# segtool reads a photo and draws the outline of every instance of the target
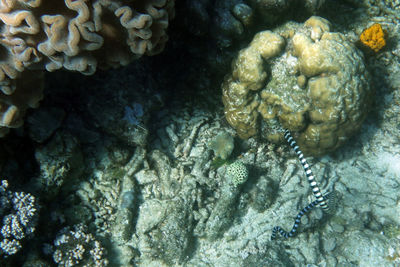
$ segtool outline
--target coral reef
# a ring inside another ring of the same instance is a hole
[[[371,49],[375,52],[379,51],[386,45],[385,34],[383,30],[381,25],[378,23],[376,23],[364,30],[360,36],[360,40],[363,44]]]
[[[126,65],[133,60],[143,55],[153,55],[162,51],[167,40],[166,30],[170,18],[174,15],[174,0],[151,0],[138,2],[105,0],[87,1],[82,0],[34,1],[16,0],[18,1],[2,1],[0,8],[0,19],[2,23],[1,43],[0,80],[1,91],[0,96],[0,134],[4,135],[7,130],[3,128],[18,127],[22,124],[22,117],[27,107],[35,107],[42,96],[42,89],[38,82],[21,85],[27,77],[34,80],[40,80],[36,73],[28,70],[41,70],[54,71],[61,68],[89,75],[94,73],[97,67],[106,68]]]
[[[253,10],[244,0],[232,0],[226,1],[222,0],[212,1],[206,0],[198,1],[188,0],[185,4],[185,8],[189,14],[184,22],[190,32],[196,35],[210,35],[220,47],[228,47],[232,45],[234,39],[242,38],[245,33],[245,29],[251,26],[253,18]]]
[[[82,225],[75,225],[71,231],[69,228],[62,229],[54,242],[55,250],[53,254],[54,262],[58,264],[58,266],[87,266],[102,267],[108,265],[108,261],[106,257],[106,251],[98,240],[96,240],[92,234],[88,233],[86,227]]]
[[[324,5],[325,0],[257,0],[215,0],[217,1],[203,0],[199,1],[193,0],[186,0],[184,4],[188,14],[184,23],[190,32],[196,35],[211,37],[219,47],[229,47],[235,44],[235,40],[243,39],[249,31],[256,27],[263,26],[269,26],[283,19],[292,13],[313,14]]]
[[[197,76],[202,78],[195,82],[202,84],[204,75],[208,75],[212,82],[220,83],[222,77],[229,71],[231,61],[236,55],[238,50],[246,46],[253,35],[261,29],[270,29],[291,20],[299,21],[303,21],[307,18],[324,10],[326,5],[331,1],[318,0],[212,0],[182,0],[176,7],[176,12],[183,15],[176,17],[175,22],[182,27],[183,33],[179,33],[179,36],[183,36],[184,40],[173,37],[174,41],[181,41],[186,48],[175,53],[181,54],[184,50],[189,57],[198,57],[198,60],[191,62],[191,67],[200,66],[206,66],[204,69],[199,67],[197,72],[201,70],[208,73]]]
[[[41,202],[41,212],[33,239],[19,240],[22,247],[17,254],[0,256],[0,266],[55,266],[53,255],[60,264],[71,263],[82,257],[77,265],[94,266],[92,254],[107,261],[109,266],[189,266],[391,266],[398,262],[400,237],[386,226],[399,227],[400,147],[399,143],[400,85],[400,22],[372,5],[381,3],[398,8],[398,1],[348,0],[344,1],[325,1],[329,8],[320,11],[332,20],[332,28],[345,38],[336,44],[348,47],[348,41],[358,45],[361,32],[372,23],[380,23],[390,34],[390,44],[378,54],[369,53],[365,60],[376,88],[377,100],[357,136],[330,156],[306,159],[317,179],[322,193],[334,187],[338,194],[338,211],[326,217],[320,208],[301,216],[296,239],[270,241],[270,235],[275,225],[291,226],[297,211],[312,201],[310,187],[295,152],[288,150],[287,145],[263,142],[263,138],[235,139],[235,152],[228,158],[252,168],[247,181],[235,187],[227,172],[228,164],[215,166],[210,141],[224,131],[235,137],[234,130],[226,123],[218,89],[221,81],[220,73],[228,73],[227,68],[219,68],[218,76],[202,59],[209,58],[215,60],[215,66],[221,66],[221,57],[213,57],[216,50],[234,52],[247,46],[252,32],[226,49],[216,46],[212,36],[194,37],[184,32],[180,21],[168,30],[172,40],[167,51],[157,57],[144,57],[121,69],[98,73],[90,77],[63,71],[46,76],[46,97],[39,108],[28,112],[25,126],[0,141],[0,170],[13,184],[13,192],[26,192],[27,187]],[[285,84],[307,87],[312,79],[335,76],[328,71],[309,79],[306,75],[276,75],[290,69],[285,63],[299,57],[293,51],[293,36],[300,34],[307,36],[312,29],[293,22],[272,31],[269,40],[283,41],[277,55],[261,61],[267,77],[258,90],[249,90],[247,96],[262,100],[260,92],[272,81],[287,92]],[[258,114],[257,132],[280,131],[279,121],[271,128]],[[180,9],[179,17],[193,23],[195,19],[185,8],[186,0],[176,2]],[[217,1],[209,1],[205,10],[211,18],[215,15],[213,7]],[[77,235],[101,242],[96,253],[94,242],[86,243]],[[281,20],[304,21],[288,13]],[[291,1],[268,0],[257,3],[287,3]],[[268,29],[257,19],[257,30]],[[368,9],[358,8],[361,2],[370,3]],[[253,71],[255,77],[263,77],[263,71]],[[281,57],[288,51],[292,51],[291,57]],[[88,226],[80,232],[78,224]],[[292,132],[296,141],[300,132]],[[207,1],[191,1],[200,5]],[[232,61],[223,54],[223,61]],[[315,44],[327,42],[321,38]],[[218,78],[218,84],[213,82],[212,77]],[[344,67],[352,58],[343,61]],[[61,244],[64,237],[70,241]],[[306,12],[298,9],[302,17]],[[206,29],[212,31],[213,23]],[[279,134],[270,138],[280,139]],[[342,58],[334,53],[333,58]]]
[[[321,155],[334,150],[341,145],[359,129],[366,115],[372,96],[373,91],[370,85],[370,76],[364,64],[362,54],[340,33],[330,32],[330,26],[328,21],[322,18],[313,16],[302,25],[295,23],[288,23],[279,28],[275,32],[265,31],[258,33],[248,47],[240,51],[238,57],[234,60],[232,74],[226,77],[222,86],[226,119],[234,127],[241,138],[249,138],[259,132],[270,141],[278,142],[282,140],[282,127],[296,133],[296,137],[299,145],[305,154],[312,155]],[[265,64],[269,64],[269,68],[265,68]],[[258,118],[262,118],[261,126]]]
[[[0,218],[1,222],[0,249],[0,256],[8,256],[17,253],[22,247],[23,240],[32,235],[35,230],[38,217],[38,206],[35,197],[28,193],[20,192],[13,192],[8,189],[8,181],[2,180],[0,187]]]
[[[254,9],[258,16],[257,18],[265,22],[266,23],[271,24],[294,12],[294,13],[313,14],[321,8],[324,4],[326,0],[263,0],[247,0],[250,6]]]

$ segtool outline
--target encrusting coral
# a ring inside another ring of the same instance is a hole
[[[93,1],[77,0],[0,0],[0,25],[1,29],[0,40],[0,136],[4,135],[9,128],[19,127],[22,123],[22,117],[26,109],[37,105],[42,96],[42,89],[37,74],[38,70],[54,71],[61,68],[89,75],[94,73],[97,67],[105,68],[126,65],[133,60],[143,55],[153,55],[162,51],[168,38],[166,31],[169,21],[174,15],[174,0],[147,0],[143,1],[115,0],[97,0]],[[34,85],[20,86],[21,81],[27,78],[36,80]]]
[[[294,133],[300,147],[306,155],[320,155],[334,150],[342,144],[359,129],[366,115],[373,94],[369,80],[369,74],[364,65],[362,54],[340,33],[330,32],[329,22],[322,18],[313,16],[303,24],[290,22],[279,28],[275,32],[265,31],[256,34],[250,45],[242,50],[234,61],[232,74],[227,76],[222,85],[226,119],[236,130],[239,136],[245,139],[255,135],[259,132],[270,141],[279,142],[283,140],[283,128],[287,129]]]
[[[380,24],[376,23],[364,30],[360,36],[360,41],[366,46],[370,48],[375,52],[379,51],[386,45],[385,34]]]

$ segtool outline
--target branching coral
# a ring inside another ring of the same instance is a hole
[[[34,233],[38,217],[38,207],[35,197],[28,193],[20,192],[13,192],[8,189],[8,181],[2,180],[0,186],[0,256],[8,256],[17,253],[22,247],[22,241]]]
[[[307,155],[319,155],[332,151],[341,145],[354,133],[358,130],[367,112],[372,93],[369,83],[369,74],[365,67],[361,53],[340,33],[330,32],[329,22],[319,17],[312,17],[302,25],[295,23],[288,23],[274,32],[266,31],[258,33],[248,47],[242,50],[234,61],[232,74],[227,76],[222,86],[223,92],[223,99],[227,121],[235,128],[241,138],[249,138],[259,132],[270,141],[278,142],[283,139],[282,131],[277,131],[283,127],[295,133],[300,147]],[[262,120],[260,125],[260,116]]]
[[[72,231],[67,227],[61,230],[54,243],[56,249],[53,255],[54,261],[60,266],[93,266],[98,267],[107,266],[109,262],[106,256],[106,251],[101,244],[92,234],[88,232],[86,227],[82,225],[75,225]]]
[[[1,29],[0,42],[0,135],[4,135],[7,128],[21,126],[23,113],[27,107],[35,106],[41,97],[42,91],[41,87],[36,85],[21,88],[18,81],[32,75],[38,80],[37,76],[26,70],[42,70],[53,71],[62,68],[87,74],[93,74],[98,66],[102,68],[115,67],[126,64],[143,55],[153,55],[162,51],[167,38],[166,31],[170,19],[174,14],[174,0],[148,0],[144,1],[114,0],[96,0],[92,1],[78,0],[0,0],[0,25]]]

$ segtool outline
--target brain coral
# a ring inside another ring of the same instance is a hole
[[[233,69],[232,74],[227,76],[222,85],[226,119],[237,131],[240,138],[248,138],[259,133],[270,141],[279,142],[283,139],[280,129],[286,128],[293,132],[301,149],[308,155],[320,155],[334,150],[341,145],[353,134],[358,130],[367,112],[373,92],[369,80],[369,74],[365,67],[361,53],[347,40],[343,34],[331,32],[329,22],[322,18],[313,16],[303,24],[290,22],[279,28],[275,32],[265,31],[258,33],[247,48],[240,51],[238,56],[233,62]]]
[[[0,136],[7,132],[7,128],[20,126],[22,122],[21,118],[27,107],[36,106],[42,95],[42,88],[37,75],[37,70],[53,71],[62,68],[87,74],[93,74],[98,66],[102,68],[114,67],[125,65],[142,55],[152,55],[162,51],[167,38],[166,31],[169,20],[174,14],[174,0],[144,0],[140,1],[120,0],[0,0],[0,112]],[[35,83],[28,86],[19,85],[24,78],[35,79]]]

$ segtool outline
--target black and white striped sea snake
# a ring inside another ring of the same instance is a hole
[[[309,165],[302,152],[299,148],[296,142],[292,136],[289,130],[285,130],[284,137],[285,139],[295,152],[297,155],[301,164],[304,170],[313,193],[316,198],[316,200],[312,202],[300,211],[296,217],[295,222],[290,232],[287,232],[279,226],[275,226],[272,231],[271,240],[275,240],[278,231],[282,236],[286,238],[294,236],[301,222],[301,217],[305,214],[312,210],[318,204],[324,211],[328,211],[329,209],[327,201],[328,201],[330,197],[330,193],[323,195],[320,190]]]

